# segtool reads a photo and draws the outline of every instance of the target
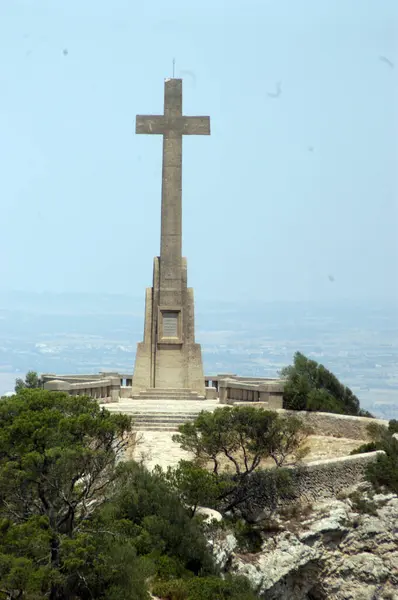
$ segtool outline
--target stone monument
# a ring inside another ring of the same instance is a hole
[[[154,258],[153,287],[146,289],[144,340],[138,344],[132,385],[133,396],[147,397],[192,398],[205,397],[205,387],[200,344],[195,343],[193,289],[187,287],[187,261],[182,256],[182,135],[210,135],[210,117],[187,117],[182,115],[182,79],[165,79],[164,100],[164,114],[159,116],[136,116],[136,134],[157,134],[163,136],[163,149],[160,256]]]

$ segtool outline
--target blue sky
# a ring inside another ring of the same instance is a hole
[[[183,163],[183,250],[188,259],[188,276],[197,298],[240,300],[367,300],[397,298],[398,230],[398,2],[394,0],[223,0],[135,2],[131,0],[0,0],[0,196],[1,200],[0,289],[70,292],[122,292],[144,297],[144,287],[151,285],[153,256],[159,253],[161,161],[161,137],[134,135],[135,114],[162,113],[164,78],[172,75],[172,58],[176,57],[176,76],[184,77],[184,112],[188,115],[211,115],[212,136],[184,138]],[[269,97],[281,81],[280,97]],[[385,55],[396,67],[379,60]]]

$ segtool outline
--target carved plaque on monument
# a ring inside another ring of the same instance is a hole
[[[163,317],[163,337],[178,337],[178,319],[179,313],[175,311],[165,311],[162,313]]]

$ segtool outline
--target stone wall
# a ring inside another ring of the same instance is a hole
[[[363,482],[367,466],[376,460],[378,455],[384,453],[381,451],[355,455],[340,458],[317,461],[290,468],[292,474],[293,486],[290,494],[281,500],[278,504],[299,500],[311,502],[329,498],[335,498],[340,492]],[[252,519],[257,520],[266,516],[273,501],[272,483],[269,474],[274,469],[267,471],[257,471],[251,475],[244,493],[247,497],[246,501],[241,504],[242,511]]]
[[[368,435],[367,426],[371,423],[376,423],[388,427],[388,421],[363,417],[359,417],[329,413],[316,412],[312,411],[293,411],[282,409],[276,409],[279,414],[293,415],[300,418],[305,424],[313,428],[315,435],[334,436],[332,437],[362,440],[368,440]]]
[[[239,403],[244,403],[248,402],[253,404],[262,403],[266,403],[269,408],[282,408],[283,404],[283,400],[284,382],[276,379],[250,380],[244,380],[243,378],[229,377],[224,378],[219,377],[217,381],[219,396],[219,403],[233,405]]]
[[[70,379],[66,378],[62,379],[45,379],[43,385],[44,389],[51,391],[62,391],[72,395],[86,395],[103,402],[118,402],[120,395],[120,381],[119,377],[98,378],[91,380],[81,379],[76,383],[74,375]]]
[[[334,437],[365,441],[369,439],[367,428],[370,423],[376,423],[383,426],[388,427],[388,420],[376,419],[346,415],[309,411],[298,411],[286,410],[273,405],[269,402],[244,402],[234,401],[233,406],[253,406],[260,409],[269,410],[274,410],[281,415],[290,415],[298,417],[307,425],[313,429],[314,435]]]
[[[381,451],[372,452],[343,457],[312,462],[296,468],[292,469],[293,473],[294,485],[295,491],[300,498],[311,501],[323,498],[330,498],[334,497],[343,490],[351,487],[364,481],[366,469],[368,465],[376,460],[379,454],[385,454]]]

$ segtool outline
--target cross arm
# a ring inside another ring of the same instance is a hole
[[[207,116],[198,116],[196,117],[181,117],[182,133],[186,135],[210,135],[210,118]]]
[[[165,134],[165,125],[166,125],[164,116],[148,115],[136,115],[136,134]]]
[[[165,135],[169,133],[180,135],[210,135],[210,118],[206,116],[190,117],[170,117],[151,115],[137,115],[136,120],[136,134],[161,134]]]

